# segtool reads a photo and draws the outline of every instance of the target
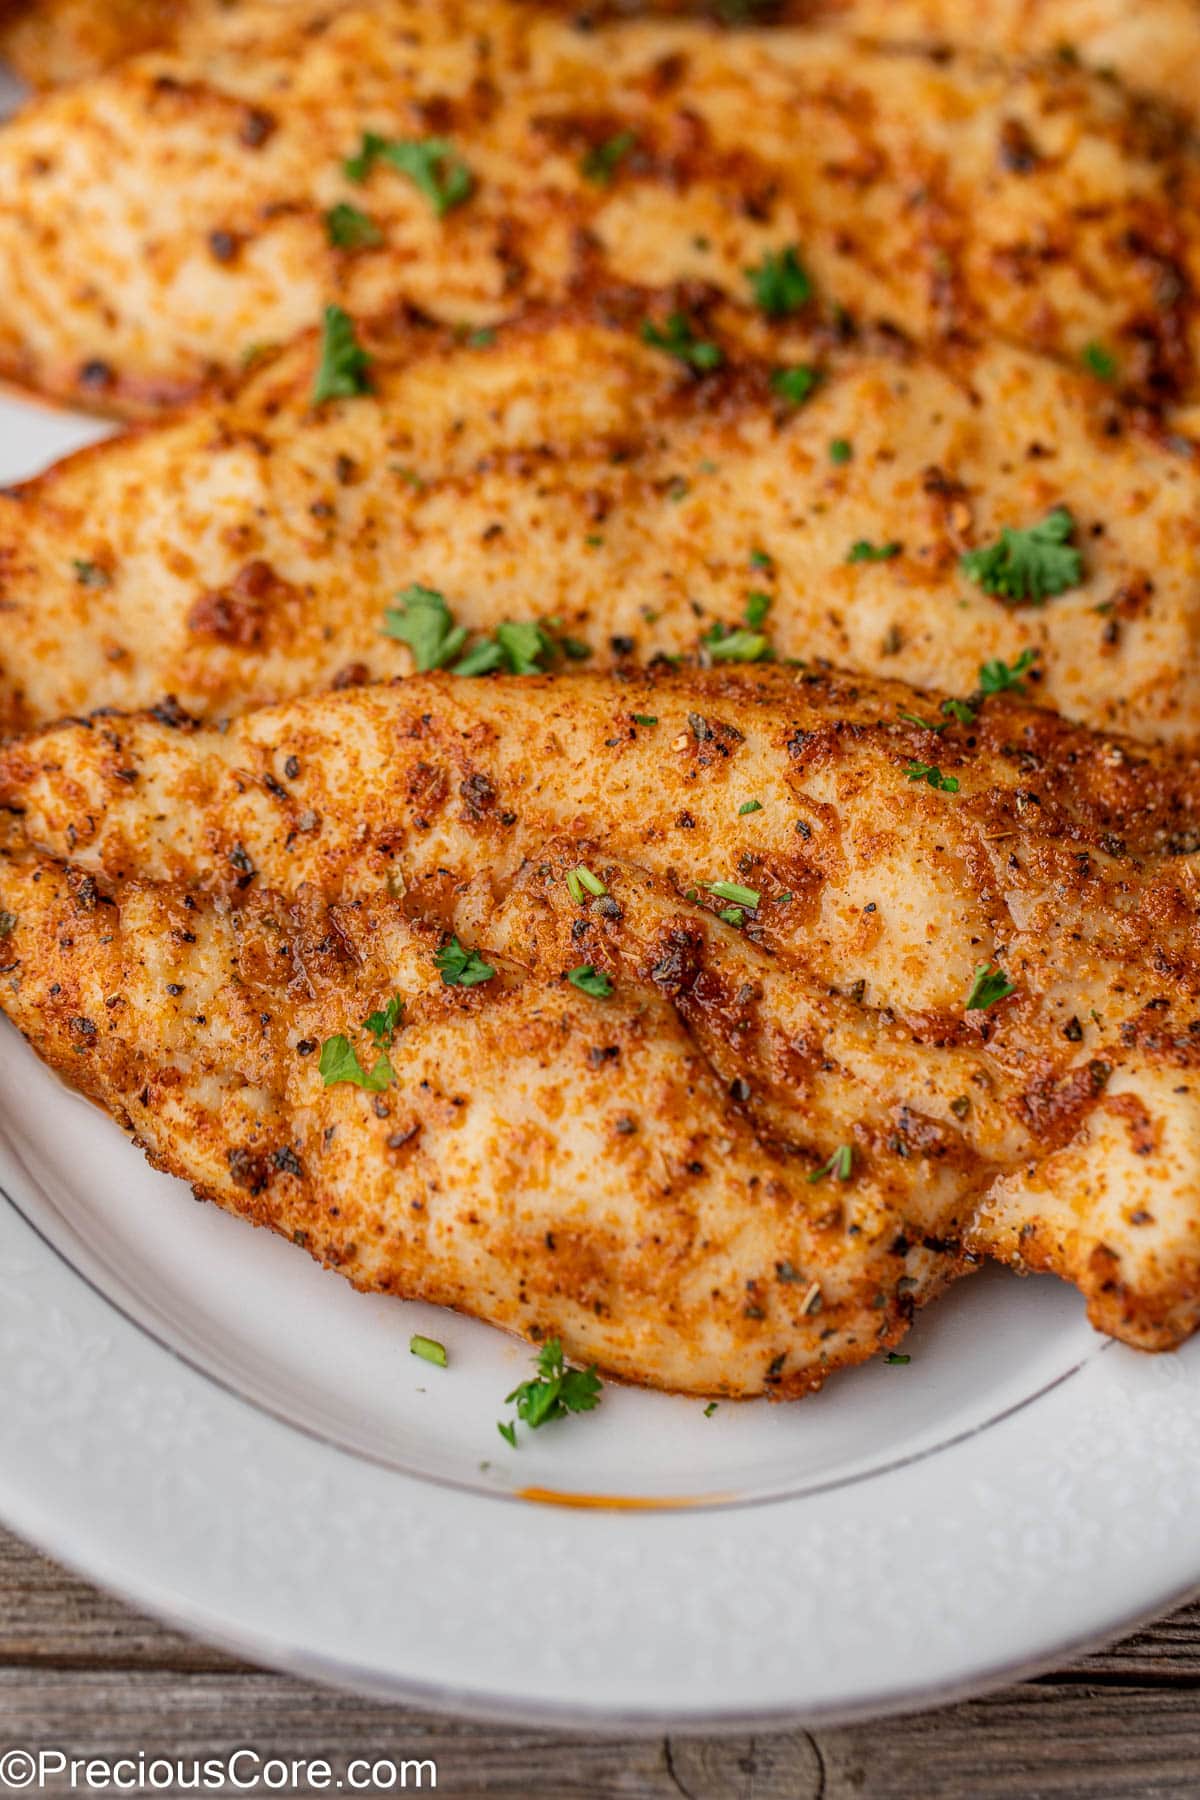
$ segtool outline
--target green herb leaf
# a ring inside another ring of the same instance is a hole
[[[1012,666],[997,658],[982,664],[979,671],[980,691],[987,696],[1009,691],[1024,694],[1025,686],[1021,678],[1031,670],[1039,655],[1038,648],[1030,647],[1022,651]]]
[[[718,915],[721,920],[733,927],[739,928],[743,925],[745,917],[744,909],[736,906],[730,906],[721,910]]]
[[[810,1173],[807,1179],[811,1185],[829,1177],[845,1182],[851,1179],[853,1167],[853,1146],[845,1144],[838,1147],[824,1164]]]
[[[372,359],[358,344],[352,319],[340,306],[330,305],[325,308],[319,362],[312,393],[313,404],[318,405],[330,399],[354,397],[368,392],[370,387],[367,371]]]
[[[745,816],[763,810],[762,803],[756,799],[752,799],[743,803],[738,810],[740,816]]]
[[[1074,518],[1066,507],[1057,507],[1033,527],[1017,529],[1005,527],[996,543],[963,555],[962,567],[966,575],[990,594],[1013,603],[1028,601],[1038,604],[1081,583],[1083,576],[1082,554],[1068,542],[1074,528]]]
[[[1015,986],[1010,982],[999,967],[987,963],[976,966],[973,981],[964,1010],[985,1010],[1016,991]]]
[[[435,954],[434,962],[445,985],[469,987],[486,982],[495,975],[495,969],[485,963],[474,949],[468,950],[460,942],[457,936],[453,936],[448,944]]]
[[[949,793],[959,792],[960,783],[956,777],[943,775],[939,768],[912,759],[906,766],[905,774],[910,782],[925,781],[931,788]]]
[[[85,588],[98,589],[106,589],[111,586],[111,576],[108,570],[98,563],[89,560],[73,559],[73,566],[77,583]]]
[[[384,1008],[371,1014],[364,1022],[364,1029],[370,1033],[377,1049],[385,1051],[392,1047],[397,1029],[403,1018],[405,1003],[401,996],[395,995],[389,1000]]]
[[[763,625],[773,604],[773,595],[759,589],[748,592],[744,616],[747,624],[752,630],[756,630]]]
[[[580,991],[594,998],[608,998],[613,991],[613,983],[608,974],[602,971],[597,972],[592,964],[586,964],[568,971],[568,981]]]
[[[750,554],[749,560],[752,567],[764,571],[772,571],[774,567],[774,560],[769,553],[760,548],[754,548]]]
[[[761,265],[745,271],[757,305],[767,316],[775,318],[787,316],[803,307],[812,296],[812,283],[793,246],[788,246],[781,252],[766,252]]]
[[[872,562],[881,562],[890,560],[901,555],[902,547],[898,542],[890,542],[877,546],[866,540],[859,540],[851,547],[846,559],[849,563]]]
[[[526,622],[505,622],[497,627],[496,640],[510,672],[516,675],[536,674],[542,671],[541,659],[553,653],[554,643],[537,623]]]
[[[632,716],[634,722],[638,725],[645,727],[649,727],[656,726],[659,722],[658,717],[654,715],[634,714]]]
[[[942,712],[962,724],[969,726],[975,722],[977,715],[975,709],[967,702],[951,698],[942,701],[941,706]]]
[[[335,248],[356,249],[377,245],[382,242],[382,234],[370,215],[349,203],[340,203],[327,210],[325,220],[329,242]]]
[[[903,720],[924,729],[937,733],[941,733],[947,729],[947,721],[932,722],[917,714],[898,708],[899,717]]]
[[[768,639],[760,633],[745,629],[730,630],[718,622],[699,640],[712,661],[752,662],[771,658],[772,651]]]
[[[889,1365],[907,1365],[911,1363],[911,1355],[898,1353],[890,1350],[884,1358],[885,1363]]]
[[[719,881],[705,884],[708,892],[712,893],[715,897],[755,911],[760,906],[761,896],[760,891],[732,882]]]
[[[339,1033],[323,1042],[319,1065],[319,1071],[326,1087],[344,1083],[351,1084],[370,1092],[380,1093],[395,1079],[392,1067],[386,1054],[381,1054],[370,1072],[364,1070],[354,1049],[345,1035]]]
[[[443,1368],[448,1367],[448,1358],[446,1349],[440,1342],[416,1333],[410,1340],[410,1353],[430,1363]]]
[[[1118,370],[1117,361],[1111,352],[1098,342],[1092,341],[1085,346],[1082,356],[1082,360],[1091,373],[1103,381],[1110,382],[1116,378]]]
[[[819,370],[807,365],[794,365],[776,368],[771,374],[770,383],[772,390],[793,407],[801,406],[812,393],[820,378]]]
[[[710,1401],[703,1410],[703,1417],[710,1418],[718,1409],[718,1403],[714,1401]]]
[[[600,186],[611,185],[622,161],[637,145],[637,134],[631,130],[623,130],[590,149],[581,160],[580,169],[584,178]]]
[[[500,668],[505,662],[504,654],[499,644],[494,639],[480,638],[453,667],[452,673],[465,677],[481,676]]]
[[[412,584],[397,594],[398,608],[385,612],[383,628],[385,634],[408,645],[412,651],[417,670],[423,672],[443,667],[459,654],[467,639],[467,628],[454,626],[451,613],[442,593],[419,584]]]
[[[844,465],[852,459],[853,453],[853,447],[850,441],[844,438],[836,438],[829,443],[829,458],[836,465]]]
[[[515,1426],[510,1422],[497,1422],[497,1428],[500,1434],[511,1447],[516,1448],[517,1444]]]
[[[474,181],[470,171],[450,140],[434,137],[418,140],[396,140],[364,132],[359,153],[344,163],[346,177],[357,183],[364,182],[377,162],[383,159],[408,177],[440,218],[467,200],[473,191]]]
[[[537,1358],[538,1375],[522,1383],[506,1397],[506,1404],[516,1404],[518,1418],[533,1429],[572,1413],[592,1411],[599,1403],[603,1387],[593,1366],[587,1370],[573,1369],[566,1364],[560,1340],[554,1338],[544,1345]],[[507,1428],[500,1426],[501,1434],[515,1447],[515,1432],[511,1424]]]
[[[644,342],[676,358],[698,372],[712,372],[724,363],[724,354],[716,343],[699,338],[692,322],[684,312],[676,310],[669,314],[665,328],[648,319],[642,324],[641,335]]]

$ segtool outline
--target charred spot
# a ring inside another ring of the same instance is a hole
[[[998,151],[998,157],[1001,167],[1011,173],[1025,175],[1034,172],[1041,162],[1041,156],[1027,127],[1019,120],[1010,118],[1005,120],[1001,126]]]
[[[688,991],[694,984],[702,968],[704,942],[700,934],[681,927],[671,927],[661,936],[654,952],[654,959],[647,970],[648,978],[667,995],[675,995]]]
[[[276,1148],[271,1154],[271,1163],[276,1171],[299,1178],[303,1176],[303,1168],[300,1159],[291,1147],[287,1145]]]
[[[228,853],[228,861],[238,873],[238,886],[243,889],[253,881],[257,872],[251,857],[242,844],[238,841]]]
[[[216,262],[225,265],[233,263],[236,259],[240,248],[240,241],[238,235],[229,230],[217,228],[210,231],[208,241],[210,253]]]
[[[256,149],[265,144],[278,128],[278,122],[275,116],[265,108],[250,106],[244,109],[240,123],[238,135],[241,143],[249,148]]]
[[[81,366],[79,373],[79,382],[81,387],[92,392],[102,391],[112,388],[116,381],[116,373],[109,363],[101,359],[90,359]]]
[[[199,729],[199,721],[182,708],[175,695],[169,694],[151,709],[151,716],[160,724],[170,729],[190,732]]]
[[[234,1185],[253,1194],[262,1193],[269,1184],[271,1171],[267,1159],[259,1152],[240,1146],[229,1149],[226,1154],[227,1165]]]
[[[474,772],[460,783],[459,793],[464,802],[467,817],[472,820],[479,820],[495,805],[496,793],[491,780],[483,772]]]

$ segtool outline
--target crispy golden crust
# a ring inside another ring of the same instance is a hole
[[[0,138],[0,372],[87,405],[131,413],[178,401],[262,343],[282,341],[315,321],[330,298],[366,315],[403,296],[449,322],[494,320],[526,301],[609,280],[703,279],[744,297],[747,271],[767,250],[798,243],[813,275],[820,311],[934,340],[966,332],[997,334],[1077,361],[1089,341],[1109,345],[1131,390],[1155,403],[1194,392],[1195,154],[1179,123],[1134,104],[1117,86],[1060,63],[1024,70],[971,55],[864,46],[835,31],[723,32],[697,21],[630,21],[590,29],[500,0],[366,0],[334,10],[295,3],[224,12],[172,54],[151,54],[32,106]],[[406,176],[383,162],[357,187],[342,171],[366,129],[398,138],[450,140],[472,170],[475,192],[440,219]],[[342,202],[368,209],[382,242],[352,251],[331,246],[324,214]],[[604,183],[583,172],[589,154],[625,131],[638,140]]]
[[[234,1210],[293,1234],[363,1285],[428,1295],[531,1334],[559,1331],[572,1350],[620,1373],[686,1391],[802,1392],[834,1366],[866,1356],[962,1266],[962,1244],[1077,1281],[1099,1326],[1146,1348],[1178,1343],[1200,1320],[1200,1225],[1195,1212],[1198,770],[1000,702],[937,738],[902,718],[937,701],[899,686],[780,671],[467,681],[441,675],[264,709],[222,731],[190,730],[176,717],[73,724],[0,751],[0,804],[13,814],[0,870],[5,1007],[42,1054],[132,1125],[155,1158]],[[397,991],[408,1003],[384,1115],[358,1090],[321,1088],[311,1045],[356,1025]],[[431,957],[451,931],[501,972],[468,992],[442,990]],[[1006,969],[1016,992],[983,1011],[966,1005],[981,964]],[[583,963],[612,975],[612,1000],[586,1000],[562,978]],[[580,863],[609,891],[577,905],[563,878]],[[851,1180],[807,1180],[843,1144],[851,1149]],[[905,779],[915,758],[961,784],[941,792]],[[709,881],[751,889],[740,924]]]
[[[938,360],[878,342],[835,347],[810,332],[775,333],[726,307],[692,308],[707,337],[726,348],[725,367],[701,380],[639,339],[641,321],[669,313],[672,297],[628,291],[597,305],[525,320],[475,348],[436,328],[397,324],[362,335],[374,352],[371,395],[315,409],[310,404],[317,348],[311,336],[253,376],[233,399],[202,403],[185,419],[87,451],[0,502],[0,732],[107,705],[130,711],[174,695],[188,712],[216,718],[333,683],[409,673],[412,653],[381,629],[394,593],[416,582],[443,592],[459,624],[487,633],[503,620],[539,618],[591,650],[593,666],[663,654],[696,656],[717,621],[736,628],[752,593],[770,598],[764,629],[778,654],[874,670],[969,695],[985,661],[1039,652],[1030,690],[1073,717],[1147,738],[1199,738],[1200,474],[1187,446],[1161,442],[1114,404],[1103,384],[1002,345]],[[1004,604],[963,577],[961,553],[1062,503],[1072,508],[1085,561],[1084,584],[1042,606]],[[822,371],[812,398],[799,410],[784,405],[770,383],[776,357]],[[859,540],[898,549],[882,563],[847,560]],[[845,464],[830,461],[829,443],[845,438],[854,452]]]
[[[765,23],[836,26],[871,40],[980,46],[1019,59],[1048,55],[1076,59],[1093,68],[1115,71],[1125,83],[1194,115],[1197,107],[1195,70],[1200,64],[1200,6],[1190,0],[1068,0],[760,0],[746,14]],[[125,56],[176,40],[180,30],[212,13],[214,0],[133,0],[35,0],[29,5],[16,0],[0,15],[0,50],[29,82],[48,88],[100,72]],[[672,13],[733,19],[736,9],[721,7],[720,0],[595,0],[587,7],[574,0],[540,0],[547,10],[596,18]],[[226,10],[237,0],[220,0]]]

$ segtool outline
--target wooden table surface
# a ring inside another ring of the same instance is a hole
[[[0,1748],[60,1749],[78,1757],[144,1752],[175,1757],[218,1755],[246,1745],[264,1754],[345,1761],[352,1757],[434,1758],[441,1796],[501,1795],[528,1800],[840,1800],[997,1800],[1014,1796],[1064,1800],[1196,1800],[1200,1795],[1200,1603],[1075,1666],[990,1697],[928,1714],[842,1729],[711,1740],[684,1737],[639,1741],[478,1725],[365,1701],[245,1665],[149,1622],[0,1532]],[[61,1780],[41,1792],[72,1792]]]

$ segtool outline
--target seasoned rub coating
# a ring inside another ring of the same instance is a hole
[[[532,1335],[560,1332],[570,1350],[620,1374],[688,1391],[796,1393],[896,1337],[906,1317],[977,1253],[1056,1271],[1081,1287],[1096,1325],[1147,1349],[1177,1344],[1200,1320],[1200,1221],[1197,1217],[1197,770],[1000,700],[936,735],[909,721],[936,714],[937,698],[889,684],[779,670],[466,681],[441,674],[263,709],[222,730],[192,729],[177,715],[71,724],[0,751],[0,805],[13,814],[0,867],[5,1008],[44,1057],[130,1124],[153,1158],[231,1209],[291,1234],[363,1285],[443,1300]],[[345,1032],[371,1066],[365,1019],[397,994],[405,1009],[390,1055],[396,1079],[377,1095],[321,1084],[319,1042]],[[467,989],[443,987],[434,958],[452,934],[497,974]],[[565,979],[574,967],[608,975],[610,996],[586,994]]]
[[[837,31],[790,28],[725,32],[700,20],[632,20],[591,27],[506,0],[366,0],[343,6],[263,3],[217,14],[174,52],[153,52],[34,104],[0,135],[0,373],[99,409],[135,413],[180,400],[254,351],[313,324],[331,299],[367,315],[403,298],[449,322],[491,322],[529,301],[615,279],[657,284],[700,279],[747,298],[747,270],[795,246],[812,281],[814,314],[843,329],[848,318],[925,340],[993,334],[1076,362],[1095,343],[1117,359],[1127,388],[1153,404],[1195,394],[1196,150],[1179,122],[1132,102],[1120,87],[1060,61],[1025,69],[974,54],[863,45]],[[379,146],[400,144],[398,167]]]
[[[713,628],[767,641],[777,654],[877,671],[969,695],[985,662],[1026,663],[1026,689],[1079,719],[1149,738],[1200,738],[1200,475],[1185,446],[1162,442],[1113,403],[1105,384],[1000,344],[938,360],[874,343],[832,349],[809,331],[777,335],[726,306],[692,310],[705,338],[724,347],[724,366],[702,377],[640,339],[642,322],[667,316],[679,297],[627,292],[600,306],[525,320],[477,346],[416,324],[361,332],[374,355],[371,394],[318,407],[310,404],[319,346],[310,337],[259,371],[233,399],[202,402],[185,418],[88,451],[0,501],[0,732],[107,705],[132,711],[173,695],[188,712],[214,718],[327,685],[410,672],[411,647],[384,634],[385,614],[413,583],[442,593],[456,625],[487,634],[504,621],[542,621],[550,638],[590,652],[592,666],[659,655],[722,656]],[[962,554],[1067,506],[1083,566],[1081,584],[1039,605],[996,598],[964,575]],[[796,408],[776,391],[777,362],[817,371],[811,396]]]
[[[750,0],[742,22],[835,26],[868,39],[929,45],[952,44],[993,51],[1015,59],[1050,56],[1081,61],[1093,69],[1113,71],[1128,85],[1195,115],[1198,104],[1194,71],[1200,66],[1200,5],[1190,0],[1028,0]],[[105,0],[12,0],[7,9],[0,5],[0,51],[35,86],[59,85],[101,71],[126,55],[178,40],[181,31],[204,26],[219,5],[227,10],[239,0]],[[547,10],[601,17],[679,13],[736,23],[737,9],[713,0],[594,0],[584,9],[574,0],[540,0]],[[276,5],[295,5],[299,0],[273,0]]]

